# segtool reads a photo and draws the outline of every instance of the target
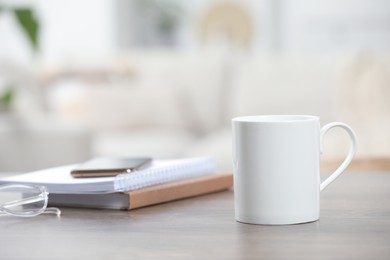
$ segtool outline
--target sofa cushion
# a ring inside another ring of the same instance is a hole
[[[198,53],[186,54],[175,52],[147,51],[134,51],[123,55],[117,59],[118,67],[132,71],[130,79],[117,79],[93,82],[81,78],[77,80],[62,80],[55,83],[50,89],[51,108],[57,116],[72,120],[80,120],[86,122],[96,129],[129,129],[145,127],[165,127],[185,129],[196,134],[200,134],[211,131],[220,124],[221,104],[221,96],[222,60],[221,56],[210,53]],[[94,69],[93,65],[89,70]]]
[[[172,88],[160,84],[152,85],[141,83],[134,83],[136,84],[124,85],[96,86],[87,88],[85,92],[85,98],[87,101],[85,105],[85,118],[92,124],[94,128],[103,129],[127,129],[149,127],[154,126],[180,128],[186,127],[183,119],[175,93]]]
[[[232,94],[232,116],[236,116],[260,114],[310,114],[320,116],[323,122],[334,120],[337,109],[337,89],[339,82],[339,75],[344,63],[337,63],[332,59],[317,57],[283,57],[275,55],[269,56],[243,57],[237,61],[237,73]]]
[[[176,113],[180,112],[182,117],[180,122],[186,125],[188,129],[198,134],[202,134],[211,131],[220,125],[220,118],[223,107],[221,103],[223,90],[223,55],[218,53],[202,52],[189,53],[173,52],[162,52],[156,51],[150,52],[138,52],[127,53],[126,60],[132,64],[136,75],[136,81],[142,84],[146,84],[150,86],[155,86],[156,95],[165,91],[175,91],[172,96],[179,107]]]
[[[186,123],[179,107],[179,103],[176,96],[176,93],[172,87],[159,84],[153,84],[134,82],[104,83],[88,82],[77,80],[58,82],[52,86],[49,91],[50,109],[55,116],[61,120],[66,121],[83,123],[95,130],[110,130],[139,128],[153,126],[180,128],[186,127]]]

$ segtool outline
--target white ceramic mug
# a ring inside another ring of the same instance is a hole
[[[319,195],[322,190],[344,172],[352,160],[356,150],[356,134],[347,124],[336,122],[328,124],[320,129],[320,122],[318,117],[301,115],[276,115],[274,116],[254,116],[240,117],[232,119],[233,143],[234,191],[236,220],[243,223],[277,225],[302,223],[315,221],[319,219]],[[351,139],[351,145],[349,153],[344,161],[337,170],[328,177],[324,182],[320,183],[320,154],[322,150],[322,144],[325,133],[333,127],[340,127],[346,130]]]

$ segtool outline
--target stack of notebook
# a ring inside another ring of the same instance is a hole
[[[132,209],[190,197],[225,190],[232,186],[233,179],[231,174],[227,174],[215,173],[215,167],[212,158],[193,158],[174,160],[153,160],[152,164],[147,168],[130,173],[122,174],[112,177],[82,178],[73,178],[70,173],[78,165],[71,165],[47,169],[5,178],[0,180],[0,184],[15,183],[42,185],[47,187],[49,191],[49,204],[52,206],[64,206],[90,208]]]

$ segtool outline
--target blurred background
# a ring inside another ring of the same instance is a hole
[[[64,164],[80,162],[95,156],[152,156],[158,158],[212,155],[218,160],[220,170],[231,171],[231,143],[230,120],[234,116],[269,114],[308,114],[320,116],[322,124],[334,121],[345,121],[356,130],[359,140],[357,156],[352,169],[363,171],[390,170],[390,1],[386,0],[180,0],[0,0],[0,172],[13,171],[27,171]],[[322,159],[325,170],[332,169],[345,156],[349,144],[347,135],[341,131],[335,130],[328,134]]]

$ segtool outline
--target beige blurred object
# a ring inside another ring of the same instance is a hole
[[[234,47],[249,47],[253,39],[253,28],[251,19],[247,11],[244,9],[242,5],[226,2],[222,2],[214,5],[206,12],[201,22],[199,31],[201,42],[204,44],[209,44],[215,42],[224,41]]]

